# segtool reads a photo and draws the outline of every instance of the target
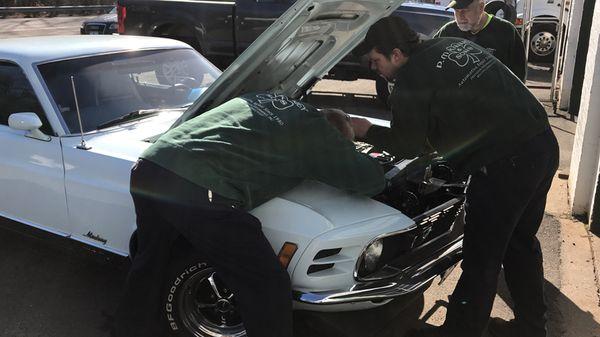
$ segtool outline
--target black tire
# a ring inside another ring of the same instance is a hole
[[[138,245],[138,241],[137,230],[136,231],[135,229],[130,238],[129,245],[129,257],[132,262],[137,252]]]
[[[388,81],[382,77],[378,76],[376,79],[376,90],[378,99],[388,106],[388,99],[391,93],[390,86]]]
[[[508,21],[513,24],[516,22],[517,14],[516,9],[512,6],[501,0],[495,0],[488,2],[485,6],[485,11],[488,13]]]
[[[241,318],[235,304],[235,297],[218,277],[210,266],[198,254],[194,254],[190,246],[180,240],[176,244],[171,257],[171,261],[167,275],[164,294],[163,318],[170,336],[183,337],[245,337],[246,335]]]
[[[538,24],[534,23],[531,30],[529,50],[529,61],[533,62],[550,64],[554,63],[555,52],[557,45],[557,38],[558,34],[557,29],[557,25],[549,23]]]

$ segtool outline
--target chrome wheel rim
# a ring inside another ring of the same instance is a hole
[[[246,335],[245,331],[236,303],[235,297],[219,279],[211,268],[209,268],[195,274],[185,281],[182,287],[178,300],[178,305],[182,323],[193,336],[200,337],[241,337]]]
[[[554,51],[556,43],[556,37],[552,33],[548,32],[540,32],[535,34],[531,40],[531,48],[534,53],[539,56],[545,56],[549,55]]]

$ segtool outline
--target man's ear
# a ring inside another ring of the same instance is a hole
[[[391,60],[392,60],[394,64],[399,65],[405,63],[405,61],[407,57],[399,48],[394,48],[392,51],[391,56]]]

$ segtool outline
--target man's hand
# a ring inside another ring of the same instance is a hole
[[[372,125],[372,123],[368,120],[364,118],[356,117],[351,117],[350,121],[353,129],[354,129],[355,137],[360,139],[364,139],[369,129]]]

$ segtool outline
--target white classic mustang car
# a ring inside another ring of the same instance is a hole
[[[122,256],[135,253],[135,214],[129,191],[129,170],[143,150],[169,128],[245,92],[268,91],[300,99],[308,95],[312,86],[361,40],[370,24],[399,6],[402,0],[304,0],[298,2],[279,19],[223,74],[189,46],[179,41],[156,38],[124,36],[81,36],[10,39],[0,41],[0,214],[6,222],[22,224]],[[359,310],[377,307],[408,294],[421,294],[436,276],[447,272],[459,261],[462,244],[464,183],[452,177],[452,170],[442,162],[420,159],[394,161],[388,156],[380,155],[390,185],[380,196],[369,198],[349,195],[329,186],[309,181],[251,211],[262,223],[265,234],[290,273],[296,308],[315,311],[338,311]],[[170,281],[165,287],[165,322],[177,336],[244,336],[244,329],[236,310],[234,297],[221,298],[223,285],[208,265],[183,243],[170,270]],[[377,152],[367,144],[358,144],[357,151]]]

